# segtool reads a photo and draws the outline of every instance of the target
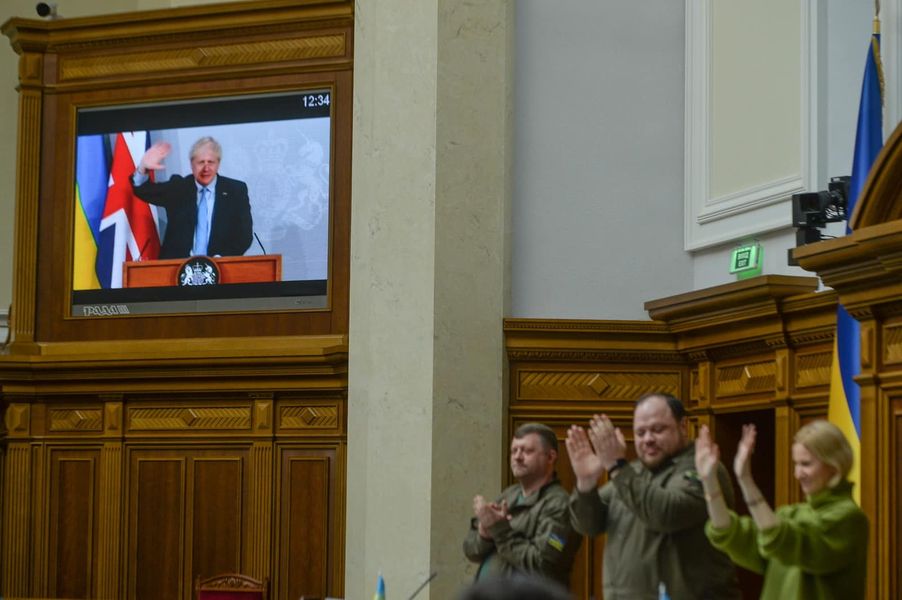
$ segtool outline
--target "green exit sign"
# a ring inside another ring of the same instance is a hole
[[[762,274],[762,267],[763,249],[757,242],[737,247],[732,251],[730,265],[730,274],[737,274],[737,279],[744,279]]]

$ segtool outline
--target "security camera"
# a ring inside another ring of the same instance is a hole
[[[35,8],[38,16],[52,20],[58,18],[57,7],[57,2],[38,2]]]

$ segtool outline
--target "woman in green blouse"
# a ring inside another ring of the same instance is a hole
[[[740,517],[725,504],[716,474],[719,452],[706,427],[702,427],[696,442],[696,468],[703,483],[709,516],[706,532],[713,545],[729,555],[737,565],[765,576],[761,600],[799,599],[804,600],[838,599],[851,600],[863,598],[865,593],[868,532],[868,519],[851,497],[852,484],[845,479],[852,465],[852,451],[841,431],[827,421],[819,420],[805,425],[797,432],[792,449],[795,476],[806,496],[806,502],[781,507],[774,511],[762,495],[751,474],[750,459],[755,447],[756,433],[754,425],[745,425],[734,462],[734,471],[751,516]]]

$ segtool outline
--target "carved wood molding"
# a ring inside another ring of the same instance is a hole
[[[151,430],[164,431],[195,430],[249,430],[251,425],[251,407],[207,407],[195,406],[182,408],[142,408],[132,407],[127,410],[128,429],[132,431],[147,431]]]
[[[4,595],[26,597],[30,595],[28,574],[30,570],[31,560],[29,553],[29,543],[31,536],[32,496],[32,474],[31,449],[28,444],[10,444],[4,457],[5,477],[2,491],[3,501],[2,537],[0,543],[4,559],[0,563]]]
[[[215,67],[296,61],[308,59],[340,57],[344,55],[347,42],[344,34],[327,35],[278,40],[262,40],[254,43],[222,44],[173,49],[118,54],[112,61],[109,55],[81,57],[64,56],[60,61],[59,70],[61,82],[120,75],[164,73],[169,74],[206,67]]]
[[[883,331],[884,344],[883,351],[883,360],[886,365],[897,365],[902,363],[902,324],[893,324],[885,327]]]
[[[796,375],[795,388],[801,388],[829,385],[831,373],[833,355],[832,351],[825,351],[814,353],[796,355],[796,362],[795,371]]]
[[[297,429],[302,430],[325,429],[336,429],[340,426],[338,406],[334,404],[326,405],[284,406],[280,411],[279,428],[283,430]]]
[[[49,430],[52,432],[74,432],[81,431],[98,432],[103,430],[103,411],[99,408],[78,408],[76,409],[50,409],[49,413],[50,417],[50,425]]]
[[[775,360],[754,363],[726,366],[716,368],[716,393],[718,397],[726,397],[752,393],[773,392],[776,386],[777,368]]]
[[[596,401],[610,399],[635,399],[646,393],[661,391],[675,395],[680,395],[681,385],[679,373],[627,372],[534,370],[524,369],[517,372],[519,380],[516,401],[538,400]]]
[[[272,31],[297,32],[314,27],[350,26],[353,22],[353,5],[345,0],[259,0],[252,2],[233,2],[223,6],[197,5],[178,8],[135,12],[124,15],[109,15],[51,20],[15,18],[7,22],[2,29],[16,51],[37,50],[69,51],[95,47],[108,48],[119,44],[182,42],[187,38],[220,34],[240,33],[247,36]]]
[[[681,364],[685,362],[686,358],[676,351],[670,352],[648,352],[623,350],[619,351],[591,351],[543,349],[544,350],[508,350],[508,356],[509,360],[526,361],[543,361],[547,360],[562,361],[577,361],[615,363],[652,362],[659,363]]]

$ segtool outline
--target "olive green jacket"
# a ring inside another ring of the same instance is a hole
[[[509,508],[510,520],[501,520],[488,529],[492,539],[485,539],[479,535],[476,519],[471,519],[471,526],[463,544],[464,553],[470,561],[480,563],[477,579],[493,576],[508,576],[518,572],[536,574],[549,578],[569,587],[569,578],[575,555],[582,541],[582,537],[574,532],[570,524],[568,512],[569,496],[557,479],[553,479],[537,492],[525,498],[521,496],[521,486],[516,484],[506,488],[496,502],[506,501]]]
[[[584,493],[575,490],[571,499],[571,517],[577,531],[591,536],[606,533],[603,566],[603,588],[605,600],[658,600],[658,584],[664,583],[671,600],[732,600],[741,598],[733,564],[725,554],[713,548],[705,534],[704,528],[708,515],[703,489],[694,467],[694,442],[682,451],[651,471],[637,460],[618,470],[602,488]],[[733,490],[725,468],[719,464],[718,475],[727,505],[733,504]]]
[[[833,489],[826,489],[807,498],[807,502],[780,507],[777,511],[778,525],[759,531],[751,517],[731,514],[731,523],[726,529],[715,529],[709,521],[705,531],[715,546],[724,550],[737,564],[765,576],[761,600],[858,600],[865,596],[868,535],[868,519],[851,497],[851,483],[842,482]]]

